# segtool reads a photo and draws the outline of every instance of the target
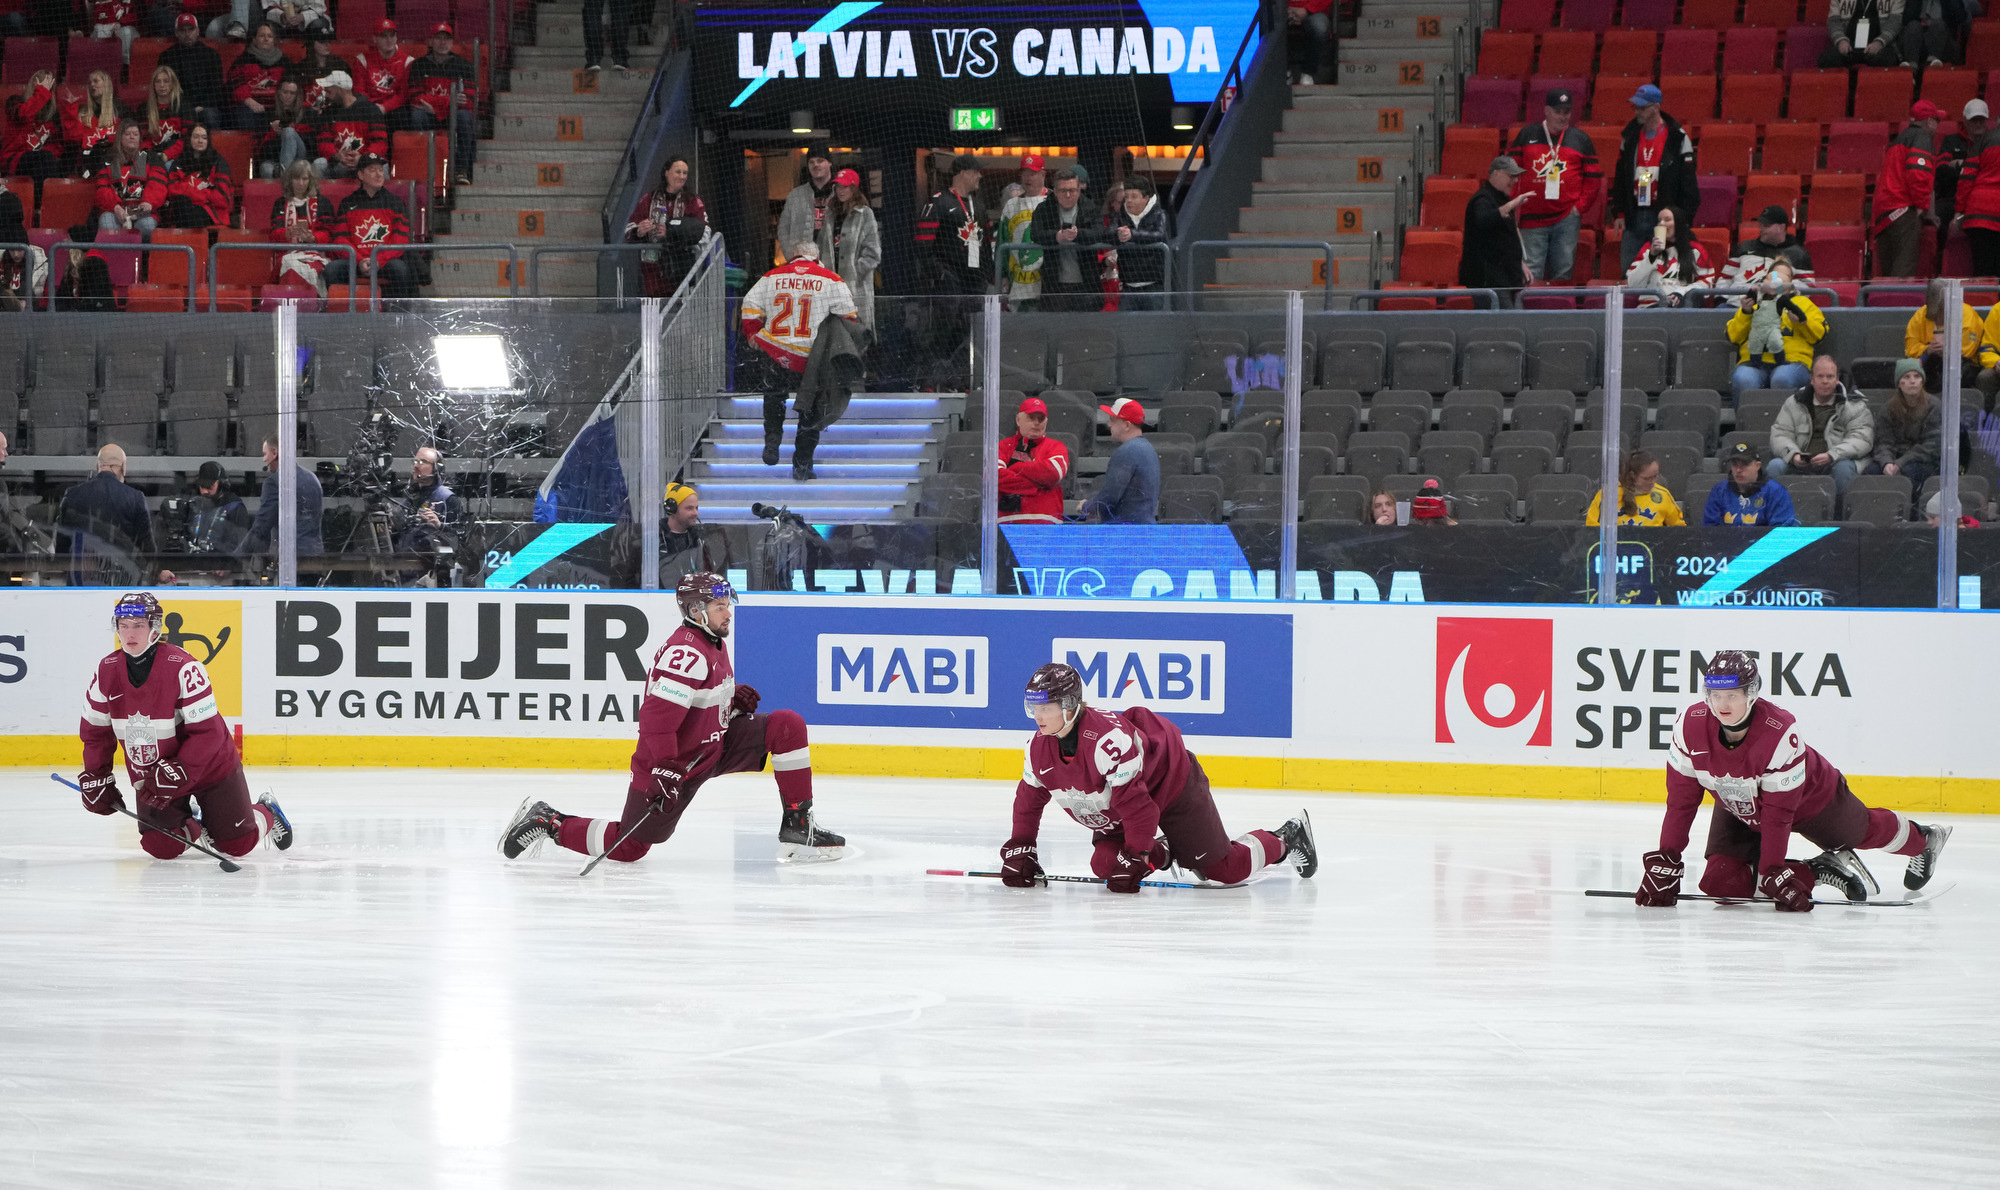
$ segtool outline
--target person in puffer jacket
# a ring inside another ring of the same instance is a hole
[[[1838,367],[1831,356],[1821,355],[1814,362],[1811,382],[1787,399],[1778,411],[1769,437],[1773,458],[1767,465],[1767,473],[1774,479],[1784,474],[1831,474],[1838,495],[1842,495],[1874,448],[1873,414],[1859,392],[1848,389],[1840,379]]]

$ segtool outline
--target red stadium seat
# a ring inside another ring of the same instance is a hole
[[[1961,117],[1965,104],[1979,96],[1979,75],[1976,70],[1933,67],[1925,71],[1920,92],[1921,98],[1928,99],[1943,110],[1949,120],[1956,121]],[[1946,134],[1941,127],[1940,137]]]
[[[1787,115],[1789,119],[1826,122],[1844,119],[1847,112],[1848,74],[1846,70],[1812,70],[1789,75]]]
[[[1785,209],[1795,223],[1802,191],[1801,178],[1795,174],[1757,174],[1750,176],[1746,182],[1742,199],[1742,209],[1746,217],[1752,219],[1766,207],[1775,205]]]
[[[1754,123],[1769,122],[1781,109],[1786,80],[1782,74],[1768,73],[1764,74],[1738,74],[1725,76],[1722,81],[1721,116],[1726,121]]]
[[[1782,123],[1766,125],[1761,160],[1761,171],[1771,173],[1810,174],[1818,168],[1822,135],[1822,125],[1815,123]]]
[[[1662,30],[1674,25],[1677,0],[1625,0],[1622,16],[1622,26],[1628,28]]]
[[[156,246],[181,244],[190,248],[194,255],[194,275],[192,283],[198,288],[205,282],[209,241],[206,230],[186,230],[162,228],[153,232],[152,243]],[[170,285],[184,290],[190,284],[187,258],[178,252],[149,252],[147,280],[156,285]]]
[[[1722,68],[1723,75],[1768,73],[1777,71],[1778,30],[1770,28],[1736,28],[1724,33]]]
[[[1598,72],[1602,75],[1630,75],[1651,78],[1655,73],[1655,60],[1658,53],[1659,33],[1649,30],[1618,29],[1606,32],[1603,36]]]
[[[1552,91],[1567,90],[1574,96],[1579,104],[1585,103],[1589,94],[1589,80],[1584,77],[1555,77],[1537,76],[1529,80],[1523,114],[1529,120],[1540,120],[1545,112],[1545,97]]]
[[[327,180],[321,184],[320,192],[328,204],[330,209],[337,210],[341,202],[358,188],[358,181],[351,179]]]
[[[1728,227],[1700,226],[1695,229],[1694,236],[1706,252],[1719,273],[1723,265],[1728,259],[1734,242],[1731,238],[1731,232]]]
[[[1667,75],[1662,77],[1659,84],[1663,97],[1663,109],[1684,125],[1706,123],[1713,117],[1716,105],[1718,78],[1711,73],[1697,76]]]
[[[1555,77],[1585,77],[1593,73],[1597,39],[1596,33],[1555,31],[1543,35],[1533,74]]]
[[[1805,6],[1801,18],[1803,23],[1824,27],[1830,12],[1830,0],[1805,0]]]
[[[1807,222],[1814,226],[1843,225],[1860,225],[1864,220],[1864,203],[1867,191],[1866,176],[1856,173],[1845,174],[1822,172],[1813,176],[1807,206]]]
[[[119,244],[140,244],[143,237],[137,232],[107,232],[99,230],[92,241],[103,253],[113,288],[126,289],[138,282],[144,253],[136,251],[116,251],[115,246]]]
[[[1533,72],[1535,57],[1535,35],[1531,33],[1487,32],[1481,37],[1476,75],[1482,77],[1523,79]]]
[[[1714,29],[1668,29],[1663,38],[1660,69],[1662,78],[1673,75],[1715,75],[1719,35]]]
[[[1522,83],[1519,79],[1493,79],[1476,77],[1465,80],[1460,116],[1464,123],[1499,127],[1503,127],[1520,118]]]
[[[177,285],[171,286],[147,283],[132,285],[127,293],[126,310],[130,312],[145,312],[168,313],[184,312],[187,308],[187,292],[185,288]]]
[[[174,43],[171,38],[144,37],[133,40],[131,54],[124,76],[125,84],[142,87],[147,84],[157,66],[160,54]]]
[[[211,146],[226,160],[235,184],[240,188],[246,180],[254,176],[252,160],[258,134],[242,131],[225,131],[211,133]]]
[[[1819,69],[1819,57],[1831,43],[1823,23],[1810,25],[1794,25],[1786,31],[1784,43],[1783,69],[1788,73]]]
[[[1858,226],[1824,226],[1816,224],[1808,229],[1804,237],[1804,245],[1813,259],[1815,276],[1830,279],[1860,279],[1866,275],[1863,270],[1863,253],[1866,230]]]
[[[103,70],[116,85],[122,79],[125,67],[122,43],[114,38],[98,39],[72,35],[68,43],[65,73],[65,80],[79,88],[84,88],[92,71]]]
[[[1614,0],[1565,0],[1563,7],[1563,25],[1565,29],[1603,32],[1611,27],[1614,6]]]
[[[282,183],[278,180],[253,179],[243,183],[241,188],[243,223],[246,228],[267,233],[271,226],[270,218],[273,205],[281,193]]]
[[[1889,142],[1889,125],[1885,122],[1852,121],[1832,124],[1829,134],[1826,169],[1835,171],[1870,174],[1878,172],[1887,151]]]
[[[1721,30],[1737,25],[1737,0],[1684,0],[1680,20],[1681,26]]]
[[[1965,58],[1964,66],[1976,70],[1989,70],[2000,69],[2000,20],[1977,20],[1972,22]]]
[[[1858,120],[1881,121],[1898,124],[1908,119],[1912,103],[1913,77],[1908,68],[1863,68],[1858,69],[1853,105],[1853,117]]]
[[[1746,0],[1742,22],[1745,26],[1784,29],[1796,23],[1799,5],[1797,0]]]
[[[1742,176],[1751,172],[1751,161],[1756,142],[1756,127],[1750,124],[1705,124],[1693,130],[1697,149],[1697,170],[1699,174]]]
[[[1457,284],[1459,262],[1462,251],[1462,233],[1458,231],[1412,229],[1405,233],[1405,241],[1399,263],[1399,280],[1431,286],[1453,286]]]
[[[0,84],[24,85],[36,72],[45,70],[54,73],[59,69],[60,45],[54,37],[13,37],[5,40],[5,59],[0,64]]]
[[[1425,179],[1420,217],[1421,226],[1428,229],[1462,231],[1466,206],[1486,179],[1483,170],[1478,178],[1462,179],[1433,176]]]
[[[247,313],[252,312],[256,309],[255,293],[250,286],[217,286],[214,295],[216,311],[225,313],[234,312]],[[209,309],[208,293],[198,294],[198,310]]]
[[[342,30],[352,37],[357,32],[371,32],[378,22],[388,16],[388,0],[342,0],[337,11]],[[407,39],[413,39],[412,33],[405,29],[402,35]]]
[[[1736,177],[1728,175],[1704,175],[1697,178],[1701,201],[1695,216],[1695,223],[1702,226],[1725,226],[1736,222],[1738,185]]]
[[[65,229],[92,221],[96,199],[96,183],[79,179],[49,178],[44,183],[38,226]]]
[[[216,252],[215,257],[215,282],[218,288],[234,286],[247,287],[261,287],[272,280],[277,253],[265,251],[240,250]],[[218,234],[217,243],[268,243],[268,230],[222,229]],[[205,299],[201,305],[206,308]]]
[[[1454,125],[1446,127],[1438,174],[1448,177],[1465,178],[1483,178],[1492,159],[1502,151],[1501,139],[1496,129],[1467,125]]]
[[[1553,28],[1555,24],[1555,0],[1502,0],[1497,26],[1501,31],[1537,33]]]

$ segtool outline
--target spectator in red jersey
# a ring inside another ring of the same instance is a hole
[[[111,142],[116,138],[123,113],[117,100],[113,81],[107,72],[100,70],[89,73],[85,94],[67,107],[64,113],[64,133],[72,152],[78,154],[83,176],[90,177],[95,173],[99,159],[107,153]]]
[[[317,116],[313,124],[318,155],[315,166],[324,178],[343,178],[357,176],[361,160],[370,154],[386,160],[389,142],[385,119],[380,109],[355,93],[353,80],[345,73],[336,71],[321,80],[327,95],[327,106]]]
[[[35,180],[38,193],[41,181],[60,172],[62,145],[60,106],[54,95],[55,75],[48,71],[37,71],[31,77],[20,96],[8,99],[6,106],[10,123],[0,155],[0,174],[29,176]]]
[[[308,246],[331,242],[335,216],[331,204],[320,194],[318,177],[309,161],[297,160],[286,168],[279,197],[273,200],[270,221],[274,240],[300,246],[281,255],[277,274],[281,285],[293,277],[311,286],[323,297],[325,293],[324,272],[328,257]]]
[[[265,19],[275,25],[284,36],[295,36],[306,34],[332,34],[332,24],[328,12],[327,0],[285,0],[283,4],[269,5],[264,10]]]
[[[96,175],[96,226],[101,231],[139,231],[143,242],[148,242],[158,223],[158,213],[148,197],[148,165],[144,162],[143,133],[136,121],[128,119],[122,122],[108,154]],[[169,171],[163,162],[154,167],[163,175]]]
[[[1960,224],[1966,234],[1972,258],[1972,276],[2000,276],[2000,127],[1990,126],[1969,148],[1958,186],[1956,207]]]
[[[138,31],[138,5],[131,0],[92,0],[90,20],[91,36],[96,39],[108,39],[115,38],[121,42],[124,61],[129,62],[132,42]]]
[[[428,54],[413,60],[408,72],[407,128],[419,132],[449,127],[452,132],[453,173],[458,184],[470,184],[477,153],[478,125],[477,81],[470,60],[453,52],[454,32],[450,24],[441,22],[431,30]]]
[[[1874,190],[1874,223],[1871,230],[1876,240],[1876,277],[1907,277],[1916,275],[1923,228],[1936,223],[1933,207],[1936,137],[1942,110],[1926,99],[1913,104],[1909,126],[1890,144]]]
[[[1331,52],[1334,42],[1333,22],[1338,15],[1333,9],[1333,0],[1288,0],[1286,11],[1293,46],[1300,50],[1300,67],[1292,72],[1292,83],[1310,82],[1323,85],[1333,83],[1334,66]]]
[[[253,32],[249,43],[231,67],[226,81],[231,103],[229,125],[233,129],[247,131],[263,131],[269,123],[269,108],[276,103],[277,88],[291,64],[284,56],[278,44],[276,28],[268,23],[260,23]]]
[[[161,51],[157,64],[171,71],[180,82],[187,100],[198,109],[206,109],[212,113],[222,108],[224,93],[224,73],[220,55],[200,40],[199,20],[190,12],[184,12],[173,21],[174,44]]]
[[[392,129],[408,128],[406,107],[409,83],[408,76],[414,58],[399,48],[398,30],[393,20],[385,18],[378,23],[371,47],[356,56],[353,63],[353,89],[357,95],[378,107]]]
[[[1004,523],[1062,523],[1064,519],[1063,485],[1072,465],[1065,444],[1047,435],[1047,404],[1039,397],[1027,397],[1020,405],[1016,415],[1017,433],[1001,441],[998,448],[998,519]]]
[[[640,253],[640,274],[646,297],[671,297],[692,265],[707,228],[703,201],[687,188],[691,168],[685,157],[669,157],[662,169],[659,186],[643,197],[632,213],[625,230],[625,242],[658,246]]]
[[[303,56],[290,64],[287,76],[301,83],[303,104],[308,111],[316,113],[326,108],[327,99],[322,80],[334,72],[340,72],[352,77],[351,67],[345,60],[331,52],[331,35],[326,33],[307,34]]]
[[[1509,151],[1527,173],[1515,186],[1526,198],[1517,215],[1525,263],[1536,279],[1565,282],[1571,281],[1583,210],[1590,208],[1601,194],[1603,179],[1593,140],[1580,129],[1572,126],[1573,95],[1560,89],[1547,94],[1543,121],[1523,127]]]
[[[168,227],[192,229],[227,225],[234,205],[234,185],[227,162],[212,145],[209,129],[198,122],[188,131],[187,144],[174,169],[155,176],[148,184],[148,196],[163,194],[165,198],[153,197],[161,224]]]
[[[362,156],[355,175],[362,184],[340,204],[330,242],[344,242],[355,249],[360,264],[351,268],[346,258],[336,258],[327,265],[324,275],[329,284],[365,284],[371,274],[379,276],[381,295],[391,298],[414,296],[418,283],[409,261],[399,249],[370,254],[378,245],[407,245],[411,240],[406,208],[400,198],[386,189],[387,159],[377,154]]]
[[[307,123],[308,115],[302,103],[302,86],[299,78],[287,76],[279,84],[275,101],[267,114],[269,122],[253,151],[253,162],[261,177],[275,178],[295,161],[311,158],[305,138],[313,132]]]
[[[149,86],[143,126],[145,151],[167,161],[177,158],[182,150],[185,131],[198,119],[196,106],[184,96],[179,79],[171,69],[161,65],[154,71]]]

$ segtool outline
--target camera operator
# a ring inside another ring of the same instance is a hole
[[[711,540],[699,519],[699,494],[694,487],[670,480],[665,488],[659,540],[659,589],[668,591],[685,574],[706,571],[725,573],[732,563],[726,539],[718,535]],[[640,538],[636,519],[619,524],[610,537],[609,569],[612,586],[635,589],[639,584],[642,560],[639,552]]]
[[[244,502],[226,482],[224,469],[217,461],[207,461],[197,470],[194,495],[164,500],[159,515],[165,528],[164,553],[237,555],[251,531],[252,516]],[[227,577],[227,570],[214,571],[216,577]],[[162,581],[171,581],[170,572],[162,572]]]
[[[433,447],[420,447],[413,456],[411,474],[398,523],[397,551],[405,553],[435,553],[440,545],[455,547],[470,518],[466,503],[444,481],[442,455]]]

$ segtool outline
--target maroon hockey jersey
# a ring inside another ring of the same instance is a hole
[[[657,776],[676,783],[705,772],[720,758],[736,687],[731,660],[725,648],[695,627],[684,622],[662,645],[653,659],[638,719],[639,739],[631,764],[634,789],[650,788]]]
[[[1023,777],[1017,787],[1014,811],[1013,837],[1036,840],[1044,808],[1052,797],[1078,823],[1099,834],[1123,832],[1127,848],[1144,852],[1152,847],[1162,812],[1171,806],[1188,782],[1192,760],[1176,726],[1141,706],[1120,713],[1084,708],[1077,726],[1078,742],[1075,756],[1063,757],[1059,738],[1036,732],[1027,745]]]
[[[87,690],[80,731],[84,747],[83,769],[88,772],[110,771],[116,745],[123,744],[128,774],[136,787],[158,761],[171,758],[188,771],[187,791],[200,790],[232,774],[239,762],[229,729],[219,710],[205,667],[186,652],[164,641],[157,644],[150,669],[142,685],[132,685],[126,654],[117,650],[101,660]]]
[[[1714,794],[1718,806],[1761,834],[1760,872],[1784,861],[1794,822],[1815,817],[1830,804],[1841,783],[1841,774],[1814,749],[1803,744],[1793,715],[1764,698],[1754,705],[1751,728],[1741,743],[1730,749],[1722,743],[1720,722],[1703,702],[1689,706],[1676,722],[1666,768],[1668,799],[1660,849],[1678,853],[1687,846],[1692,822],[1706,791]]]

